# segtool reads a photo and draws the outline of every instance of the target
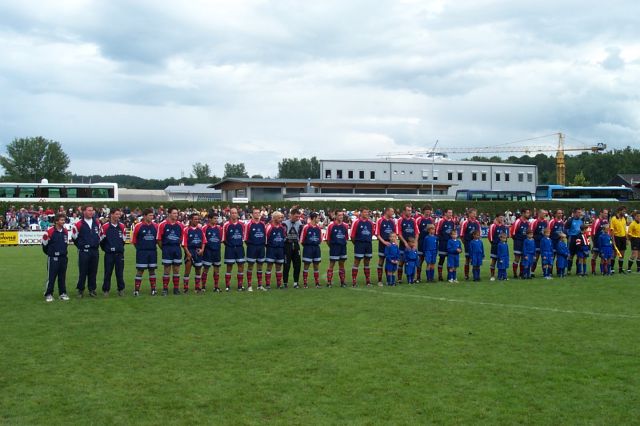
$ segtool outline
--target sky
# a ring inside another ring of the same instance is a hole
[[[603,142],[614,148],[637,145],[640,138],[640,1],[616,1],[398,0],[285,1],[203,0],[175,1],[3,0],[0,4],[0,152],[16,137],[40,136],[59,141],[71,159],[70,171],[80,174],[133,174],[148,178],[188,176],[195,161],[209,164],[216,175],[222,175],[225,162],[244,162],[249,173],[275,177],[278,161],[284,157],[373,158],[379,153],[428,149],[438,140],[440,148],[490,146],[562,131],[567,134],[566,145],[577,146]],[[554,145],[554,137],[521,144]]]

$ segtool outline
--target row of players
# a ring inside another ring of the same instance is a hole
[[[469,209],[467,218],[461,226],[461,242],[458,237],[452,210],[446,210],[442,219],[435,223],[428,208],[418,217],[414,217],[411,206],[407,205],[399,218],[395,221],[393,208],[388,208],[375,225],[369,219],[369,212],[365,207],[349,229],[341,211],[336,211],[334,221],[330,223],[323,238],[316,213],[311,213],[301,233],[303,272],[303,286],[307,287],[311,268],[316,287],[320,287],[319,266],[321,259],[320,243],[325,240],[329,247],[329,266],[326,273],[327,286],[332,285],[335,266],[337,262],[340,285],[346,286],[345,261],[347,257],[347,242],[350,238],[354,246],[354,263],[351,270],[353,286],[357,281],[359,267],[362,262],[367,286],[371,284],[370,262],[373,256],[373,235],[378,238],[378,284],[385,274],[389,285],[401,282],[404,271],[410,283],[419,282],[425,261],[427,281],[435,281],[436,257],[438,277],[442,282],[445,259],[449,282],[456,282],[460,253],[465,252],[465,279],[472,268],[474,280],[479,280],[480,266],[485,256],[475,209]],[[237,265],[238,290],[244,290],[245,268],[248,290],[253,291],[252,280],[255,273],[259,290],[270,289],[274,265],[276,286],[282,287],[282,266],[285,261],[285,243],[287,232],[282,223],[283,214],[275,211],[269,224],[262,223],[259,209],[253,209],[252,220],[245,224],[239,221],[237,210],[232,209],[230,220],[221,227],[210,217],[206,226],[201,226],[199,214],[191,214],[189,227],[177,222],[178,210],[170,207],[167,219],[158,225],[153,222],[154,214],[150,209],[143,212],[143,220],[134,227],[132,242],[136,249],[136,271],[134,296],[139,294],[144,271],[148,270],[151,293],[156,294],[157,246],[162,250],[162,294],[166,296],[171,280],[174,294],[180,294],[180,266],[184,261],[183,291],[188,292],[191,270],[195,268],[195,289],[199,292],[206,288],[209,271],[213,266],[214,291],[219,291],[220,269],[223,260],[221,246],[225,244],[224,259],[226,269],[224,277],[226,290],[230,289],[233,265]],[[558,276],[565,276],[574,255],[579,259],[576,264],[577,274],[586,275],[586,261],[590,247],[584,232],[585,224],[567,241],[564,222],[556,221],[541,227],[540,221],[529,222],[529,210],[524,209],[521,216],[510,229],[504,223],[504,216],[499,213],[488,231],[491,245],[491,280],[495,280],[496,268],[499,280],[505,280],[510,259],[507,238],[513,237],[514,257],[512,265],[515,278],[530,278],[541,256],[544,277],[551,278],[555,257]],[[119,295],[124,294],[124,226],[120,222],[120,209],[111,210],[109,222],[101,226],[93,217],[93,208],[89,205],[83,209],[83,219],[72,228],[71,238],[79,249],[79,265],[78,296],[82,298],[87,280],[90,296],[96,296],[96,278],[100,246],[105,253],[103,293],[109,294],[111,277],[115,270]],[[45,298],[52,301],[55,279],[59,284],[59,292],[66,298],[67,231],[63,228],[65,218],[63,214],[56,216],[56,226],[49,229],[43,238],[43,248],[48,257],[48,277]],[[615,245],[607,229],[608,225],[600,223],[599,232],[594,235],[594,250],[601,259],[601,273],[610,274]],[[541,230],[540,238],[536,238],[536,230]]]

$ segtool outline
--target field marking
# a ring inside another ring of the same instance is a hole
[[[601,312],[566,310],[554,308],[514,304],[506,304],[494,302],[488,302],[460,299],[456,299],[441,297],[424,295],[401,293],[382,292],[371,289],[371,290],[356,288],[352,288],[353,291],[359,291],[374,294],[389,295],[393,296],[418,298],[451,303],[457,303],[504,308],[508,308],[529,310],[550,312],[568,314],[615,318],[636,319],[640,319],[640,315],[620,314]]]

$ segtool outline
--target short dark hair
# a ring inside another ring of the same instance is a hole
[[[292,208],[290,211],[290,213],[291,215],[300,214],[300,210],[297,208]]]
[[[177,207],[173,206],[169,206],[167,209],[167,211],[169,214],[174,210],[179,211]]]
[[[154,213],[153,209],[149,208],[145,208],[147,209],[144,209],[142,213],[144,217],[145,216],[149,214]]]
[[[65,213],[57,213],[55,216],[55,221],[59,220],[60,218],[64,218],[66,220],[67,217]]]
[[[200,214],[198,213],[192,213],[189,215],[189,219],[191,220],[197,217],[200,217]]]
[[[422,211],[428,210],[432,211],[433,209],[431,205],[429,204],[427,204],[422,207]]]
[[[121,212],[121,209],[116,207],[117,208],[114,208],[110,211],[110,215],[112,215],[117,212]]]
[[[315,219],[318,215],[318,213],[316,212],[312,212],[309,214],[309,218],[312,220]]]

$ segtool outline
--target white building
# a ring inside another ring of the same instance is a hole
[[[365,182],[396,183],[421,181],[427,184],[449,184],[447,196],[455,196],[457,189],[503,191],[526,191],[534,194],[538,180],[537,166],[531,165],[450,160],[446,158],[427,159],[413,158],[393,158],[391,159],[334,160],[320,160],[321,180],[342,180],[346,182]]]

